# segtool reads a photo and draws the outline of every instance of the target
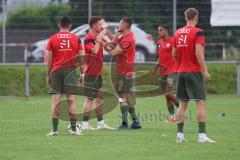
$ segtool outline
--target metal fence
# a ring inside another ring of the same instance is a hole
[[[178,28],[185,24],[183,11],[189,7],[194,7],[198,9],[200,13],[198,26],[204,29],[207,40],[207,44],[206,55],[208,60],[240,60],[240,42],[238,37],[240,36],[240,27],[211,27],[210,23],[211,9],[211,0],[203,0],[199,1],[193,0],[134,0],[129,1],[123,0],[114,1],[110,0],[54,0],[28,0],[29,3],[23,3],[23,0],[8,0],[8,4],[3,4],[4,0],[2,0],[2,15],[0,11],[0,17],[2,17],[2,23],[0,41],[0,62],[12,63],[17,62],[24,62],[24,51],[17,46],[9,46],[8,43],[25,43],[29,46],[36,42],[47,38],[58,30],[57,25],[57,20],[61,14],[67,14],[71,16],[74,24],[73,29],[88,22],[89,17],[92,15],[96,15],[104,17],[108,22],[118,22],[122,17],[127,16],[131,17],[134,23],[138,24],[141,29],[153,36],[154,41],[158,40],[157,27],[161,24],[168,24],[171,28],[171,35]],[[61,12],[52,8],[46,11],[39,16],[32,17],[24,12],[20,12],[22,8],[31,8],[32,10],[47,7],[50,3],[55,4],[61,4],[68,7],[63,8]],[[234,3],[239,4],[240,1],[236,0]],[[229,12],[226,8],[223,12]]]
[[[27,0],[8,0],[8,2],[1,0],[0,11],[0,28],[2,32],[0,34],[0,66],[11,65],[22,66],[26,66],[25,76],[26,96],[29,96],[29,68],[33,65],[45,65],[41,63],[37,64],[28,63],[27,58],[34,48],[33,43],[46,39],[54,33],[58,32],[57,24],[57,20],[63,13],[71,16],[74,24],[73,29],[88,22],[89,17],[93,15],[101,16],[109,22],[118,22],[122,17],[127,16],[131,17],[134,23],[138,24],[142,30],[152,36],[155,43],[158,38],[157,27],[161,24],[168,24],[171,29],[170,34],[172,35],[175,30],[185,24],[183,11],[190,7],[194,7],[198,9],[200,13],[198,26],[204,29],[207,40],[206,56],[207,56],[208,63],[220,64],[224,63],[235,64],[237,65],[237,94],[240,95],[240,42],[238,37],[240,36],[240,26],[230,27],[213,27],[210,25],[211,7],[211,0],[203,0],[199,1],[195,0],[122,0],[115,1],[111,0]],[[26,9],[31,9],[31,11],[41,11],[41,14],[37,16],[27,14]],[[56,10],[56,6],[61,5],[62,8]],[[239,0],[231,3],[240,4]],[[224,12],[228,12],[228,8],[222,11]]]
[[[25,66],[25,96],[28,97],[30,96],[30,67],[33,66],[45,66],[45,64],[43,63],[28,63],[26,60],[26,63],[0,63],[0,67],[3,66]],[[236,92],[239,97],[240,95],[240,61],[208,61],[205,63],[210,64],[235,64],[237,68],[237,75],[236,80],[237,78]],[[145,62],[148,64],[157,63],[155,62]],[[106,64],[108,64],[107,62]]]

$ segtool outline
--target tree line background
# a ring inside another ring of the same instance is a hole
[[[8,14],[7,23],[7,30],[22,31],[30,31],[34,36],[34,32],[45,33],[44,36],[39,36],[39,38],[47,37],[58,30],[57,25],[58,19],[63,15],[68,15],[72,18],[74,23],[73,28],[88,22],[88,0],[69,0],[68,4],[61,3],[61,0],[52,0],[52,3],[46,6],[32,6],[26,5],[19,9]],[[104,17],[107,21],[118,22],[122,17],[127,16],[131,17],[134,23],[137,23],[142,29],[151,34],[157,39],[157,34],[156,30],[159,24],[167,24],[172,28],[173,17],[172,0],[130,0],[120,0],[116,1],[108,0],[94,0],[92,7],[92,15],[96,15]],[[177,27],[182,27],[185,23],[183,11],[189,7],[194,7],[198,9],[200,13],[199,26],[204,29],[208,44],[209,43],[225,43],[228,49],[228,54],[234,54],[239,53],[240,43],[240,27],[211,27],[210,24],[211,4],[211,0],[203,0],[199,1],[193,0],[177,0]],[[27,39],[23,39],[20,41],[29,43],[38,39],[34,37],[32,40]],[[60,2],[56,4],[56,1]]]

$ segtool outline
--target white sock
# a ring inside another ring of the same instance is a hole
[[[104,125],[104,120],[100,120],[102,121],[98,121],[97,124],[100,125]]]
[[[87,127],[88,125],[88,121],[83,121],[82,124],[82,126]]]
[[[124,99],[122,98],[118,98],[119,103],[123,103],[124,101]]]
[[[180,132],[177,132],[177,136],[184,137],[184,134]]]
[[[207,137],[206,134],[207,133],[199,133],[198,135],[199,139],[202,139]]]

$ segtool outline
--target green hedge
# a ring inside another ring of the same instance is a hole
[[[235,94],[237,90],[237,66],[233,64],[220,64],[222,65],[216,64],[210,64],[212,65],[208,65],[208,68],[212,78],[213,79],[209,81],[208,80],[206,84],[208,93],[217,94]]]
[[[225,64],[217,65],[213,65],[208,65],[209,71],[212,77],[212,80],[207,82],[207,89],[208,93],[217,94],[236,94],[236,80],[237,76],[236,65],[231,65]],[[7,66],[0,66],[0,96],[12,95],[15,96],[24,96],[25,92],[25,67]],[[48,88],[45,81],[45,67],[41,66],[30,66],[30,95],[47,95],[48,91]],[[105,89],[112,90],[112,86],[110,82],[110,67],[105,65],[104,76],[103,84]]]
[[[9,13],[7,20],[7,28],[14,29],[56,29],[58,21],[61,16],[68,15],[71,13],[71,7],[70,5],[62,4],[48,4],[50,5],[39,7],[41,6],[29,6],[27,5],[15,11]]]

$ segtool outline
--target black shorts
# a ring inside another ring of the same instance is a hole
[[[96,98],[102,98],[101,93],[99,93],[103,91],[101,91],[102,85],[102,77],[100,76],[96,76],[86,75],[84,78],[84,94],[86,97],[91,99]]]
[[[183,101],[194,100],[204,100],[206,99],[205,90],[205,86],[202,73],[198,72],[191,72],[187,73],[183,72],[185,73],[178,73],[177,88],[177,97],[178,99]]]
[[[133,92],[133,86],[134,88],[133,82],[133,78],[131,77],[121,76],[117,76],[115,87],[117,93],[126,93]]]
[[[166,75],[162,76],[160,80],[160,85],[163,92],[163,93],[167,94],[166,93],[173,91],[175,92],[176,88],[176,85],[177,77],[175,73],[174,74]]]
[[[50,74],[50,86],[49,93],[52,94],[61,94],[76,95],[77,93],[77,78],[75,70],[75,68],[61,68],[54,71]]]

